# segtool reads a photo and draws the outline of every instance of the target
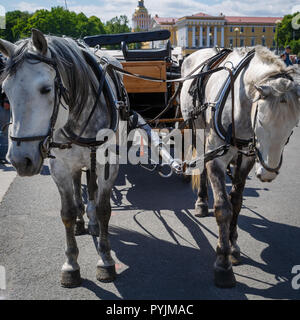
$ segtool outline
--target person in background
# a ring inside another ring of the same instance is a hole
[[[284,53],[280,55],[280,57],[284,62],[286,59],[286,55]]]
[[[285,60],[284,61],[287,67],[292,66],[293,64],[290,58],[291,51],[291,47],[289,46],[287,46],[284,53],[285,57]]]

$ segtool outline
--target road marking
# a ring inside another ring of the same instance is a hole
[[[2,202],[4,197],[8,190],[10,186],[14,180],[16,178],[17,174],[12,167],[13,166],[7,165],[2,165],[1,163],[0,168],[0,203]]]

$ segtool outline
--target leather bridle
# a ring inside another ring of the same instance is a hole
[[[283,163],[283,153],[282,153],[279,164],[276,168],[273,168],[267,165],[264,160],[261,152],[257,146],[257,138],[255,133],[256,125],[257,127],[257,122],[259,107],[259,102],[263,97],[260,95],[257,100],[253,101],[256,102],[254,121],[253,123],[254,123],[253,129],[254,135],[249,147],[250,151],[250,155],[252,152],[252,155],[256,156],[256,160],[260,163],[265,170],[272,173],[276,173],[278,175]],[[288,74],[286,73],[280,73],[275,75],[268,78],[268,79],[272,80],[276,79],[283,78],[293,81],[295,80]],[[286,146],[289,142],[290,138],[293,133],[294,132],[292,132],[286,143]]]
[[[257,101],[255,109],[254,124],[253,130],[254,134],[252,142],[249,147],[250,151],[250,155],[252,153],[253,156],[257,156],[256,157],[257,162],[259,162],[265,170],[272,173],[276,173],[278,175],[282,165],[283,161],[283,154],[282,152],[281,159],[279,164],[276,168],[272,168],[266,164],[264,160],[261,152],[257,146],[257,138],[255,132],[255,131],[257,124],[258,113],[259,109],[259,105],[258,101]],[[259,101],[261,98],[260,96]]]
[[[53,140],[54,129],[56,124],[59,111],[59,107],[63,96],[64,100],[68,103],[68,98],[66,94],[67,90],[63,85],[62,81],[61,76],[58,70],[57,64],[53,58],[49,58],[36,54],[30,53],[26,53],[26,58],[30,60],[34,60],[38,63],[43,62],[50,66],[55,70],[56,74],[54,81],[55,97],[53,111],[50,121],[49,128],[47,135],[43,136],[18,137],[10,136],[11,140],[17,142],[17,146],[21,146],[21,143],[28,142],[40,141],[40,152],[43,159],[48,158],[53,158],[50,154],[51,148],[57,148],[64,149],[71,148],[71,144],[62,144],[54,143]]]
[[[104,59],[101,60],[105,65],[104,69],[98,64],[94,57],[86,51],[82,50],[84,57],[96,76],[99,82],[99,86],[97,92],[95,92],[96,97],[95,102],[89,117],[79,135],[74,134],[70,128],[62,128],[62,133],[68,141],[67,143],[58,143],[53,141],[53,137],[56,123],[58,118],[59,108],[62,103],[62,97],[68,106],[69,104],[69,98],[67,94],[67,90],[63,85],[61,76],[59,72],[57,64],[54,59],[54,53],[51,51],[52,58],[45,57],[38,54],[26,53],[26,58],[37,61],[37,63],[43,62],[50,66],[55,70],[56,74],[54,82],[55,84],[55,98],[53,112],[50,121],[48,134],[44,136],[18,137],[10,136],[11,140],[17,142],[17,146],[19,146],[25,142],[40,141],[40,152],[43,159],[50,158],[55,158],[50,153],[53,148],[64,150],[65,149],[71,149],[73,144],[92,149],[95,155],[95,149],[104,144],[107,140],[99,141],[95,138],[88,139],[82,138],[82,136],[87,128],[90,121],[98,105],[103,89],[106,93],[107,97],[105,97],[106,100],[111,109],[112,119],[110,129],[116,132],[119,124],[119,113],[123,108],[127,107],[128,101],[124,98],[125,102],[117,100],[114,96],[106,78],[109,63]]]
[[[73,144],[82,147],[90,148],[90,163],[88,187],[89,189],[89,199],[94,201],[97,188],[96,159],[96,153],[98,148],[108,141],[106,136],[101,142],[94,138],[83,138],[82,136],[86,130],[99,104],[102,92],[110,112],[111,118],[110,130],[116,133],[119,126],[120,113],[125,117],[128,113],[129,107],[129,100],[123,84],[115,74],[107,60],[102,58],[101,61],[104,66],[99,65],[97,60],[87,51],[83,49],[82,52],[87,63],[91,68],[95,75],[99,83],[98,89],[95,93],[95,101],[89,116],[79,135],[76,135],[71,129],[66,126],[60,131],[68,141],[67,143],[58,143],[53,141],[53,137],[56,123],[58,118],[59,108],[62,103],[62,97],[70,108],[69,98],[67,94],[67,90],[63,85],[57,64],[54,59],[54,54],[49,47],[52,57],[51,59],[37,54],[26,53],[26,58],[37,61],[37,63],[43,62],[49,65],[55,70],[56,74],[54,82],[55,84],[55,98],[53,112],[50,121],[48,134],[44,136],[18,137],[10,136],[11,140],[17,142],[18,147],[24,142],[40,141],[40,154],[43,159],[49,158],[54,159],[55,157],[50,154],[52,148],[63,149],[71,149]],[[118,91],[116,98],[106,77],[108,72]],[[108,163],[105,166],[105,180],[109,180],[109,173],[110,167]]]

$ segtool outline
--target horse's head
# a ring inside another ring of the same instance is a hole
[[[262,85],[256,87],[258,94],[252,108],[252,124],[254,129],[255,139],[255,144],[257,156],[256,173],[257,177],[263,182],[272,182],[277,176],[281,167],[284,148],[288,141],[292,133],[294,128],[299,122],[300,110],[300,86],[295,83],[287,74],[279,75],[265,80]]]
[[[11,43],[0,39],[0,51],[9,58],[6,72],[4,72],[3,88],[10,102],[12,118],[12,124],[10,128],[10,136],[14,138],[21,138],[23,141],[11,139],[8,154],[8,158],[17,170],[20,176],[32,176],[39,173],[44,160],[40,150],[41,144],[45,140],[41,137],[46,137],[49,133],[51,119],[53,114],[56,93],[55,86],[55,82],[56,72],[50,65],[36,60],[32,60],[26,56],[27,51],[32,53],[41,57],[49,58],[50,54],[46,39],[42,33],[37,30],[33,30],[31,39],[26,40],[17,45]]]

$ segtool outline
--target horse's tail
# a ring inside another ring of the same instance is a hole
[[[197,169],[193,171],[192,180],[192,187],[194,191],[195,189],[195,191],[199,190],[200,186],[200,173],[199,169]],[[197,152],[195,148],[193,148],[192,154],[192,158],[193,160],[197,158]]]

